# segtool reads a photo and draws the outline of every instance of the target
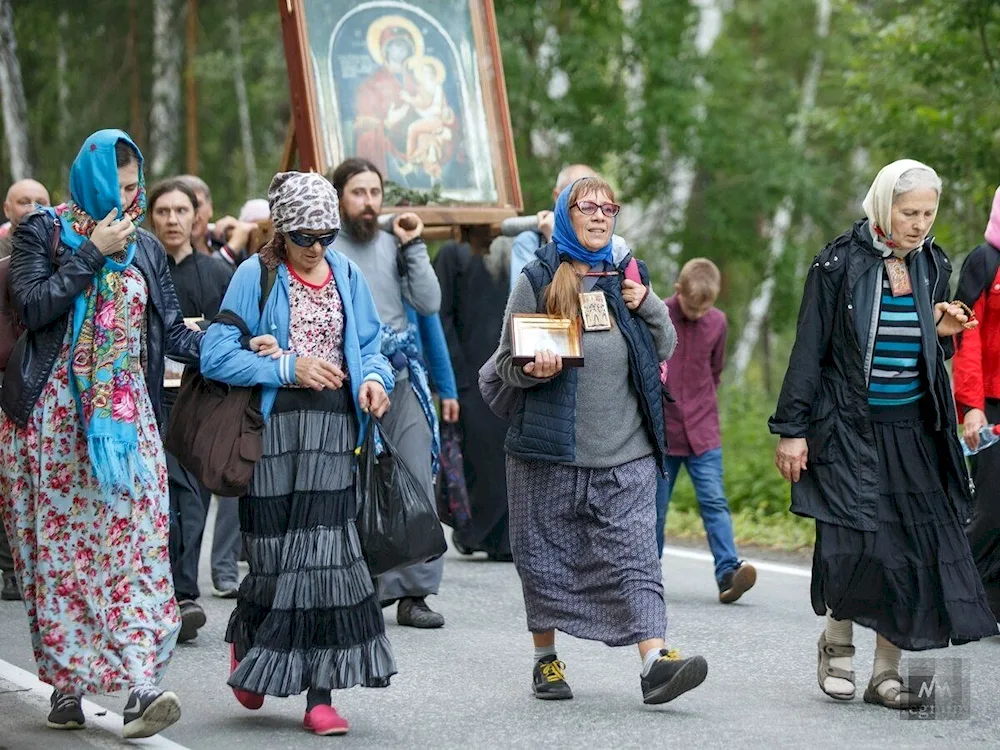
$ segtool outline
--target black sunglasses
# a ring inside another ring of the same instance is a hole
[[[289,239],[296,245],[303,248],[308,248],[317,242],[321,244],[324,249],[332,245],[339,234],[339,229],[330,233],[322,235],[313,235],[297,231],[288,231],[287,234]]]

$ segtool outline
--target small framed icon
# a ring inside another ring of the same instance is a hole
[[[611,330],[612,326],[610,314],[605,294],[601,290],[579,294],[580,305],[584,331],[590,332]]]
[[[512,315],[511,322],[513,363],[520,367],[533,361],[536,351],[545,350],[553,351],[561,356],[564,367],[582,367],[584,363],[581,332],[578,320],[543,314],[525,314],[517,313]]]
[[[164,357],[164,388],[180,388],[185,368],[183,363]],[[184,317],[184,323],[189,325],[193,324],[204,330],[207,326],[208,321],[203,317]]]
[[[173,389],[180,388],[185,366],[184,364],[165,357],[164,376],[163,387]]]

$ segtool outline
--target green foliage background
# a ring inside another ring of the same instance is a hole
[[[803,150],[789,142],[798,114],[803,77],[817,48],[815,4],[806,0],[729,0],[721,36],[704,58],[694,48],[698,10],[687,0],[643,0],[632,26],[613,0],[495,0],[525,209],[531,213],[548,206],[555,173],[568,162],[590,162],[614,180],[624,202],[643,207],[670,194],[670,171],[681,157],[695,160],[695,184],[685,219],[675,233],[657,232],[637,250],[649,260],[662,256],[671,240],[683,243],[681,258],[709,255],[722,268],[725,285],[718,305],[729,314],[732,341],[738,337],[747,304],[766,273],[769,223],[784,197],[794,199],[795,212],[768,322],[767,352],[759,346],[749,386],[724,396],[727,484],[734,509],[745,524],[787,508],[788,492],[771,465],[772,441],[764,427],[783,370],[806,264],[823,245],[860,215],[860,200],[879,166],[898,157],[918,158],[937,168],[946,186],[935,234],[956,259],[980,242],[1000,170],[1000,0],[834,0],[829,38],[822,43],[824,67]],[[16,35],[27,100],[32,156],[38,177],[64,198],[67,168],[82,140],[98,127],[125,126],[145,146],[152,79],[152,3],[135,0],[13,0]],[[212,185],[217,212],[235,212],[248,197],[232,74],[229,2],[200,0],[195,65],[198,89],[199,173]],[[279,164],[290,109],[277,0],[237,0],[258,170],[256,181],[262,190]],[[60,115],[57,57],[60,44],[67,55],[68,118]],[[673,507],[694,507],[689,485],[681,483]],[[69,9],[70,33],[61,35],[56,18]],[[0,149],[0,183],[8,179],[5,149]],[[129,12],[136,14],[135,46],[129,43]],[[137,113],[129,90],[138,75]],[[177,168],[186,146],[181,132]],[[659,278],[662,291],[673,279]]]

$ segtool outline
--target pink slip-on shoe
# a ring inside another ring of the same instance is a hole
[[[249,710],[258,710],[264,705],[264,696],[244,690],[233,687],[232,690],[239,703]],[[239,665],[239,661],[235,658],[235,645],[230,643],[231,659],[231,674],[236,671]]]
[[[348,721],[339,715],[337,711],[332,706],[320,705],[306,712],[303,723],[304,728],[310,730],[316,734],[321,736],[342,735],[347,733],[349,728]]]

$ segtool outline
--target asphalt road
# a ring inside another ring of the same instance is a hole
[[[305,698],[269,699],[261,711],[249,713],[236,702],[225,683],[228,666],[227,649],[222,639],[232,603],[205,597],[209,621],[196,641],[178,647],[164,685],[180,695],[184,717],[160,738],[132,743],[149,747],[201,750],[311,748],[325,742],[368,748],[533,748],[853,748],[1000,747],[1000,642],[996,639],[928,655],[955,660],[970,684],[968,719],[919,721],[864,703],[860,697],[871,671],[874,635],[856,628],[858,697],[850,703],[835,703],[821,693],[816,682],[816,641],[822,623],[808,607],[808,570],[795,564],[761,563],[757,587],[735,606],[718,605],[708,555],[688,549],[671,548],[664,558],[671,646],[707,657],[710,675],[703,686],[665,706],[647,708],[641,701],[638,658],[634,649],[615,649],[562,636],[559,648],[576,699],[556,703],[533,700],[529,691],[532,652],[514,566],[449,553],[441,595],[430,601],[448,617],[446,627],[436,632],[398,628],[393,609],[385,612],[400,671],[388,690],[350,690],[334,695],[336,707],[352,722],[347,738],[317,738],[300,728]],[[125,696],[94,696],[87,708],[88,730],[57,733],[44,727],[48,689],[33,683],[33,663],[22,605],[4,602],[0,604],[0,750],[121,747],[120,716]]]

